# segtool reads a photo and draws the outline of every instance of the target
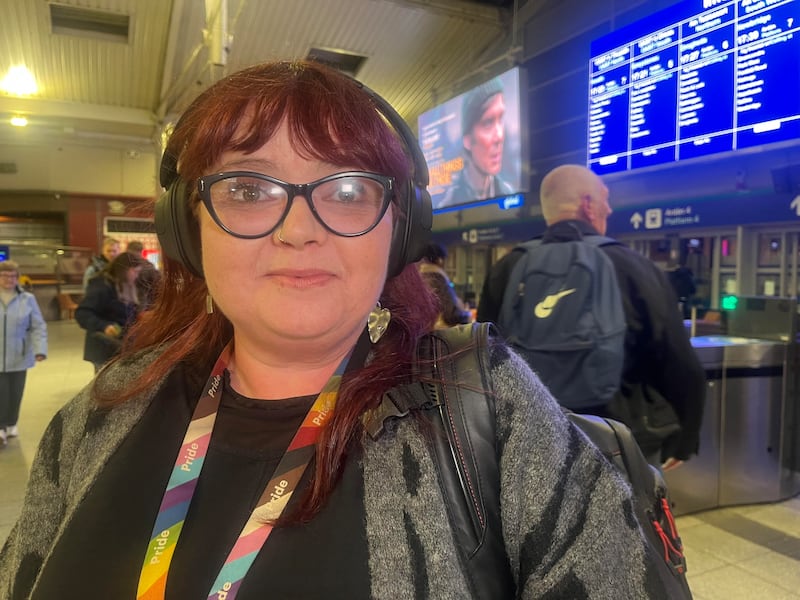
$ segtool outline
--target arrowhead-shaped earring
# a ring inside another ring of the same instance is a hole
[[[370,312],[367,325],[370,340],[373,344],[377,343],[386,331],[391,318],[391,314],[389,310],[381,307],[380,303],[377,303],[376,307]]]

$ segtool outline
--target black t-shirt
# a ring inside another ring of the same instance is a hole
[[[105,467],[58,542],[36,589],[35,600],[79,598],[83,600],[135,600],[139,573],[165,487],[200,390],[185,391],[181,377],[169,377],[159,402],[154,402]],[[316,397],[309,396],[276,401],[249,400],[232,390],[226,373],[223,396],[210,446],[170,569],[166,594],[167,600],[205,600],[226,557],[291,440]],[[369,582],[363,501],[363,479],[352,455],[329,502],[309,524],[274,529],[246,576],[237,596],[239,600],[274,598],[369,598]],[[299,498],[313,468],[311,464],[286,510]]]

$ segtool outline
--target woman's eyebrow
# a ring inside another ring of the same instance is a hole
[[[266,159],[243,157],[227,161],[221,164],[221,170],[230,170],[234,168],[238,170],[252,170],[256,171],[267,170],[274,167],[274,163]]]

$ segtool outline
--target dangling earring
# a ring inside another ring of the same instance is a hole
[[[207,293],[206,300],[206,311],[208,315],[213,314],[214,310],[213,304],[213,300],[210,294]]]
[[[381,307],[380,301],[373,310],[369,314],[367,326],[370,340],[373,344],[377,343],[386,331],[391,318],[391,314],[389,310]]]

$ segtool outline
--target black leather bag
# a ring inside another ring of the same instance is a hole
[[[488,373],[489,365],[488,352],[490,324],[476,323],[437,331],[420,342],[418,367],[423,381],[436,381],[440,384],[414,383],[402,389],[407,393],[387,393],[378,408],[364,416],[365,429],[374,438],[380,437],[387,419],[405,417],[415,410],[431,424],[429,439],[449,508],[450,516],[474,597],[480,599],[513,598],[517,595],[503,541],[499,491],[499,466],[497,462],[494,405]],[[583,431],[630,483],[634,493],[634,509],[647,539],[646,550],[658,570],[658,575],[670,600],[691,600],[692,596],[685,575],[686,563],[671,511],[666,486],[658,470],[649,465],[627,427],[610,419],[572,413],[565,409],[568,418]]]
[[[565,410],[569,419],[582,430],[631,485],[634,497],[633,508],[648,541],[646,550],[653,558],[653,562],[659,570],[659,577],[667,586],[670,599],[692,599],[686,576],[686,562],[681,541],[673,517],[666,484],[659,469],[648,463],[630,429],[618,421],[592,415],[575,414]]]

